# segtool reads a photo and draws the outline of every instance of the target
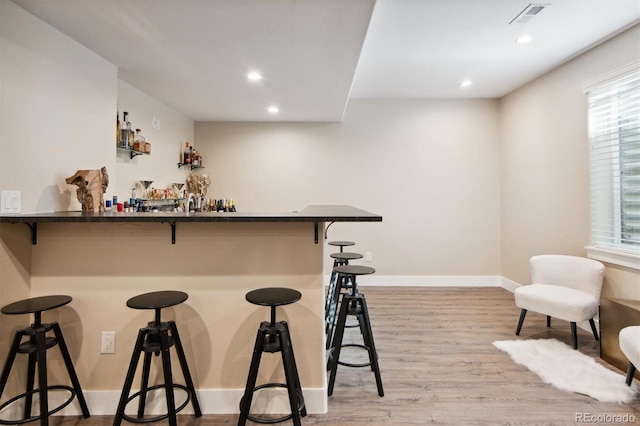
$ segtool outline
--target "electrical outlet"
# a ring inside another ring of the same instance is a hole
[[[0,193],[0,213],[21,213],[21,195],[20,191],[16,191],[2,190]]]
[[[115,353],[115,331],[102,331],[101,340],[101,353],[106,354]]]
[[[367,262],[371,262],[372,260],[372,252],[365,252],[365,261]]]
[[[161,122],[159,118],[153,117],[152,120],[152,128],[156,130],[160,130],[161,124]]]

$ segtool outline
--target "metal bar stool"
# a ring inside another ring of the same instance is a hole
[[[338,365],[353,367],[365,367],[370,366],[375,375],[376,383],[379,396],[384,396],[383,386],[379,367],[377,354],[369,316],[365,296],[357,291],[356,276],[371,274],[375,272],[374,268],[358,265],[347,265],[334,268],[337,274],[350,276],[351,284],[351,292],[343,296],[329,355],[328,368],[330,375],[328,386],[328,396],[332,395],[335,383]],[[357,316],[364,345],[350,344],[342,345],[347,316]],[[369,362],[358,364],[340,361],[341,348],[350,346],[362,347],[368,351]]]
[[[17,331],[12,344],[0,378],[0,397],[4,390],[17,353],[28,354],[26,392],[12,398],[0,405],[0,411],[17,401],[21,399],[25,399],[23,419],[13,420],[0,420],[0,424],[14,425],[39,420],[41,425],[48,425],[49,416],[59,411],[72,402],[73,398],[77,398],[84,418],[89,418],[90,414],[76,373],[60,327],[57,322],[47,323],[42,323],[41,318],[42,312],[63,306],[71,302],[72,298],[66,295],[52,295],[26,299],[15,302],[5,306],[0,310],[3,314],[13,315],[34,313],[34,323],[28,327]],[[59,346],[72,386],[60,385],[49,386],[47,379],[47,368],[46,351],[56,345]],[[70,397],[58,407],[49,411],[48,396],[48,390],[65,390],[70,392]],[[39,415],[31,416],[33,396],[36,392],[39,396]],[[37,364],[38,389],[34,389],[34,384]],[[48,331],[53,331],[53,337],[46,337]],[[29,336],[29,341],[21,342],[24,336]]]
[[[340,252],[342,253],[345,246],[351,246],[355,245],[355,242],[349,241],[332,241],[327,243],[327,244],[333,246],[337,246],[340,248]]]
[[[120,425],[123,420],[136,423],[147,423],[169,418],[169,424],[173,426],[177,424],[176,414],[188,405],[191,400],[196,418],[202,414],[175,321],[161,322],[161,309],[182,303],[187,300],[188,295],[181,291],[157,291],[139,295],[129,299],[126,303],[128,307],[135,309],[155,309],[155,320],[148,323],[146,327],[140,329],[138,335],[114,420],[114,426]],[[144,417],[147,392],[164,387],[167,407],[167,413],[152,417]],[[149,377],[152,353],[157,356],[161,354],[164,380],[164,384],[149,386]],[[169,348],[175,346],[186,385],[176,384],[173,380]],[[139,391],[130,396],[129,395],[141,353],[144,353],[142,380],[141,386]],[[126,405],[139,396],[137,416],[133,417],[125,414]],[[180,406],[176,408],[174,392],[175,387],[186,391],[186,399]]]
[[[338,280],[338,273],[334,270],[338,266],[342,266],[349,265],[350,260],[362,259],[363,255],[359,253],[343,252],[338,253],[333,253],[329,256],[334,259],[334,263],[325,301],[325,319],[326,349],[330,348],[331,341],[337,317],[337,312],[341,290],[350,288],[352,284],[348,281],[349,275],[341,275]]]
[[[257,305],[270,307],[271,312],[270,321],[262,321],[256,337],[251,363],[244,394],[240,402],[240,414],[237,426],[245,426],[247,419],[257,423],[270,424],[292,419],[295,426],[301,426],[301,418],[307,415],[288,325],[286,321],[276,321],[276,307],[291,304],[300,300],[302,296],[300,292],[291,288],[275,288],[262,288],[248,292],[245,297],[248,302]],[[287,388],[289,402],[291,413],[280,418],[263,418],[250,414],[252,400],[254,392],[263,388],[282,387]],[[286,383],[268,383],[256,386],[256,382],[261,358],[263,352],[273,353],[277,352],[281,353]]]

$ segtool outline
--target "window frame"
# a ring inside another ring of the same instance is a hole
[[[634,269],[640,270],[640,245],[628,244],[623,243],[622,232],[622,221],[621,192],[622,180],[619,173],[614,175],[612,172],[613,180],[608,187],[610,191],[608,199],[610,204],[604,204],[604,208],[611,216],[611,220],[608,226],[608,233],[613,236],[614,244],[594,243],[594,228],[603,224],[593,217],[593,205],[591,209],[590,229],[591,241],[587,248],[587,257],[606,262]],[[588,97],[591,92],[640,72],[640,60],[590,81],[584,87],[584,92]],[[594,181],[592,177],[593,167],[591,156],[592,152],[591,144],[593,143],[590,130],[588,136],[590,163],[590,191],[591,203],[598,202],[593,200]],[[611,154],[611,170],[618,170],[620,165],[619,157],[615,154]],[[590,126],[591,105],[588,105],[587,116],[588,125]],[[603,183],[604,179],[600,179],[597,183]],[[617,139],[618,148],[621,140]]]

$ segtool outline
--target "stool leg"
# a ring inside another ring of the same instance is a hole
[[[117,410],[114,419],[113,426],[119,426],[122,422],[125,409],[137,367],[145,338],[148,333],[148,329],[140,329],[138,335],[126,377]]]
[[[143,362],[143,366],[141,378],[141,391],[148,388],[150,372],[152,356],[152,352],[144,352]],[[141,392],[138,399],[138,407],[137,418],[141,420],[144,416],[144,414],[146,403],[147,392]]]
[[[298,400],[297,389],[300,387],[295,378],[296,374],[293,369],[294,367],[292,360],[291,343],[289,339],[289,334],[284,326],[278,328],[275,334],[279,335],[281,347],[281,353],[290,406],[292,418],[294,426],[301,426],[300,414],[298,404]]]
[[[328,316],[330,304],[333,297],[333,292],[335,288],[337,276],[337,274],[332,268],[332,271],[329,284],[326,298],[325,303],[325,318]],[[333,268],[339,265],[338,260],[339,259],[335,259],[333,264]]]
[[[188,389],[191,394],[191,399],[194,412],[196,417],[201,417],[202,414],[198,399],[192,378],[191,376],[186,358],[176,325],[174,321],[169,321],[169,325],[171,329],[171,334],[174,340],[176,350],[179,360],[184,378]]]
[[[11,346],[0,377],[0,398],[3,393],[7,383],[9,375],[17,354],[20,343],[25,334],[24,329],[16,332]],[[29,417],[26,415],[25,419]]]
[[[379,396],[384,396],[383,386],[378,362],[378,358],[373,336],[370,319],[367,306],[365,297],[361,294],[361,299],[363,314],[363,318],[364,326],[369,344],[366,345],[369,347],[369,357],[372,363],[373,370],[375,375],[376,382]]]
[[[37,332],[36,336],[37,346],[37,354],[38,376],[40,416],[40,422],[41,426],[48,426],[48,402],[47,391],[48,387],[47,374],[46,349],[46,340],[44,331],[40,332]]]
[[[295,356],[291,339],[291,334],[288,325],[287,321],[281,321],[286,330],[288,337],[289,346],[289,350],[291,355],[291,362],[293,369],[295,384],[296,387],[302,395],[302,389],[299,377],[296,360],[295,361]],[[302,404],[302,408],[300,411],[301,416],[304,417],[307,415],[306,407],[303,399]]]
[[[166,399],[168,416],[170,426],[177,426],[177,421],[175,407],[175,397],[174,393],[172,372],[171,365],[170,354],[169,350],[170,348],[167,330],[163,329],[160,333],[161,349],[161,354],[163,367]]]
[[[264,340],[266,336],[266,328],[261,326],[257,333],[252,359],[245,389],[244,395],[241,401],[240,414],[238,422],[238,426],[245,426],[251,406],[253,391],[257,378],[258,371],[264,345]]]
[[[25,396],[24,411],[23,415],[24,419],[29,419],[32,415],[32,409],[33,393],[35,378],[35,373],[37,361],[37,353],[33,352],[28,354],[27,371],[26,385],[26,389],[27,395]],[[30,338],[33,342],[35,339],[35,335]]]
[[[331,347],[331,343],[335,328],[336,324],[336,314],[338,310],[340,303],[341,290],[346,286],[346,281],[347,277],[343,274],[337,274],[336,285],[333,292],[332,296],[333,296],[331,303],[329,314],[326,319],[326,349],[329,349]]]
[[[61,352],[68,373],[74,389],[84,418],[89,418],[90,415],[86,401],[84,397],[83,392],[74,367],[65,341],[59,324],[57,322],[52,324],[54,334]]]
[[[330,377],[328,385],[328,396],[332,395],[335,382],[339,359],[347,316],[348,306],[351,300],[351,296],[345,295],[343,298],[340,308],[340,314],[339,312],[336,328],[334,333],[332,345],[333,351],[328,362],[328,366],[330,370]]]

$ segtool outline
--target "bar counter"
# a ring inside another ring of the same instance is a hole
[[[290,287],[301,291],[302,300],[278,309],[278,319],[289,323],[308,413],[324,413],[327,409],[324,331],[324,265],[326,255],[320,241],[327,222],[354,222],[353,226],[369,226],[358,222],[381,222],[381,216],[349,206],[312,205],[297,212],[281,213],[119,213],[85,214],[74,212],[0,215],[0,302],[2,306],[20,299],[51,294],[67,294],[74,298],[69,305],[43,314],[43,321],[58,321],[63,330],[92,414],[114,414],[138,330],[153,319],[153,313],[126,308],[128,298],[150,291],[175,289],[184,291],[190,296],[185,303],[163,310],[163,320],[176,320],[204,413],[237,413],[248,372],[255,336],[261,321],[269,319],[269,309],[249,304],[245,299],[246,292],[263,287]],[[257,383],[283,380],[280,357],[264,354]],[[0,360],[6,356],[12,331],[30,322],[26,315],[0,321]],[[116,331],[116,354],[100,354],[101,331]],[[51,383],[65,381],[65,376],[54,367],[50,369]],[[7,387],[7,394],[16,394],[21,382],[12,380]],[[67,414],[78,414],[79,408],[73,403],[62,411]],[[159,223],[170,223],[175,243],[169,241],[169,228]],[[269,404],[267,409],[277,411],[279,407]],[[286,398],[277,401],[286,406]]]
[[[31,239],[33,244],[37,244],[38,223],[110,223],[124,222],[147,223],[168,223],[171,227],[171,242],[175,245],[176,237],[176,224],[182,222],[188,223],[205,222],[312,222],[314,226],[314,242],[318,243],[318,224],[325,222],[349,222],[382,221],[382,217],[372,213],[346,205],[311,205],[302,210],[289,213],[203,212],[186,212],[182,213],[166,212],[124,212],[84,213],[80,211],[26,214],[0,214],[0,222],[19,223],[26,223],[31,229]]]

